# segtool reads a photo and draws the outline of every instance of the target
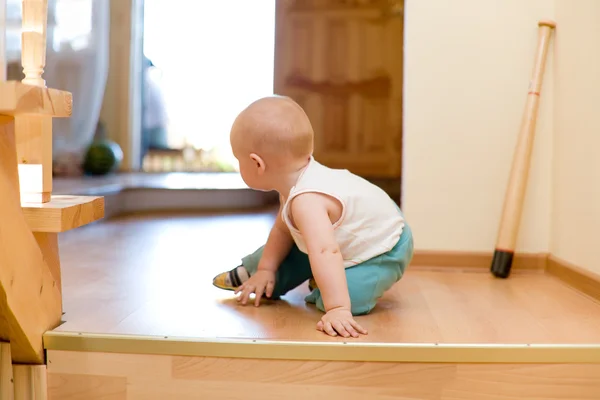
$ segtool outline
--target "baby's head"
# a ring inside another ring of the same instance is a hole
[[[307,164],[313,152],[313,129],[307,116],[301,107],[290,98],[279,96],[269,96],[253,102],[238,115],[233,124],[230,135],[230,139],[233,153],[239,162],[241,175],[246,184],[250,187],[259,190],[273,190],[276,184],[290,174],[297,171]]]

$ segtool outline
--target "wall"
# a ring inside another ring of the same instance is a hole
[[[405,15],[405,42],[403,210],[414,231],[416,250],[493,251],[513,151],[523,111],[537,43],[537,20],[554,17],[554,0],[406,0]],[[548,61],[544,83],[529,185],[517,249],[521,252],[548,252],[550,244],[550,221],[552,186],[551,165],[553,122],[553,64]],[[551,48],[548,60],[552,61],[553,53]]]
[[[600,0],[556,0],[556,18],[557,22],[555,58],[555,62],[554,139],[555,143],[553,169],[554,174],[551,252],[555,257],[600,274],[600,254],[597,250],[599,240],[597,232],[600,225],[600,117]]]

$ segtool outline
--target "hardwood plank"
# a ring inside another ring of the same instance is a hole
[[[70,117],[72,114],[72,94],[68,92],[49,88],[23,84],[19,81],[2,81],[0,84],[0,114],[13,116],[23,114],[43,115],[57,117]]]
[[[550,256],[547,271],[550,275],[555,276],[566,284],[583,293],[599,301],[600,301],[600,276],[590,271],[588,271],[566,262],[554,256]]]
[[[53,374],[49,376],[49,399],[54,400],[78,400],[82,399],[91,400],[127,400],[127,378],[123,377],[104,376],[80,374]]]
[[[457,364],[299,361],[291,360],[253,360],[201,357],[183,357],[163,355],[135,355],[100,353],[72,352],[49,350],[49,392],[51,400],[88,399],[148,400],[174,398],[180,400],[204,398],[219,399],[277,400],[281,399],[300,400],[315,398],[363,400],[477,400],[481,399],[506,400],[521,399],[592,400],[600,397],[600,364],[536,364],[532,365],[514,364],[491,365],[471,364]]]
[[[492,400],[537,399],[549,399],[590,400],[600,398],[600,381],[597,377],[600,372],[600,364],[584,365],[543,364],[523,365],[496,365],[458,364],[454,378],[442,391],[441,400],[475,400],[488,399]]]
[[[600,320],[595,313],[589,306],[599,303],[566,285],[561,280],[549,275],[545,280],[538,283],[535,291],[526,286],[514,289],[515,301],[532,314],[536,316],[536,321],[540,328],[552,332],[553,337],[562,342],[571,340],[573,331],[577,331],[579,340],[591,343],[598,343],[598,338],[595,332],[600,332]],[[561,324],[554,318],[558,315],[565,316]]]
[[[49,268],[58,288],[59,291],[62,291],[62,282],[60,262],[60,257],[58,243],[58,233],[33,232],[35,239],[43,255],[44,260]]]
[[[531,288],[538,294],[536,288],[548,279],[542,275],[515,274],[509,284],[505,284],[486,273],[445,273],[420,271],[418,275],[431,278],[415,282],[419,287],[431,310],[434,319],[428,323],[437,325],[440,332],[440,342],[449,343],[554,343],[558,337],[540,326],[535,314],[526,309],[515,296],[515,292]]]
[[[343,341],[343,338],[331,338],[314,329],[321,313],[302,299],[308,293],[306,285],[300,286],[279,301],[267,301],[259,308],[238,305],[232,293],[214,288],[211,283],[214,275],[239,264],[242,257],[264,243],[273,220],[273,213],[266,212],[243,214],[160,214],[130,216],[108,220],[100,224],[87,226],[61,235],[65,323],[55,331],[168,336],[315,341]],[[369,330],[369,334],[354,341],[384,343],[539,343],[600,343],[600,329],[594,321],[600,321],[600,304],[582,296],[552,277],[539,272],[515,271],[510,280],[496,280],[484,269],[467,269],[410,267],[403,279],[386,294],[372,314],[357,318]]]
[[[47,232],[56,233],[68,231],[86,225],[104,218],[104,198],[96,196],[83,196],[53,195],[48,203],[41,203],[37,202],[29,203],[21,202],[22,210],[28,225],[33,232]]]

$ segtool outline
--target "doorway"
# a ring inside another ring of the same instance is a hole
[[[148,153],[157,155],[154,162],[144,161],[147,172],[194,171],[237,171],[237,164],[230,151],[227,134],[236,114],[246,105],[257,98],[274,93],[291,97],[306,110],[315,131],[315,158],[329,167],[347,169],[375,183],[399,202],[402,171],[404,0],[326,0],[239,0],[190,2],[186,0],[172,0],[167,7],[165,0],[145,0],[145,24],[144,53],[153,66],[146,70],[155,74],[162,90],[166,113],[166,132],[156,147],[148,146]],[[157,113],[145,111],[147,116],[156,117]]]
[[[236,114],[256,98],[273,94],[275,37],[275,0],[250,1],[246,0],[208,1],[191,2],[187,0],[144,0],[144,53],[142,117],[142,163],[144,172],[174,172],[178,171],[199,172],[237,172],[237,163],[231,152],[229,142],[229,131]]]

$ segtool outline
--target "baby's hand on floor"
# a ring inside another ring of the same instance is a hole
[[[271,271],[259,270],[253,275],[236,290],[235,294],[241,293],[237,300],[244,305],[246,305],[249,298],[252,293],[255,293],[255,306],[258,307],[263,294],[270,298],[273,292],[275,283],[275,273]]]
[[[328,311],[317,324],[317,330],[321,331],[331,336],[358,337],[360,333],[367,334],[367,330],[358,324],[354,319],[350,311],[346,309],[339,308]]]

